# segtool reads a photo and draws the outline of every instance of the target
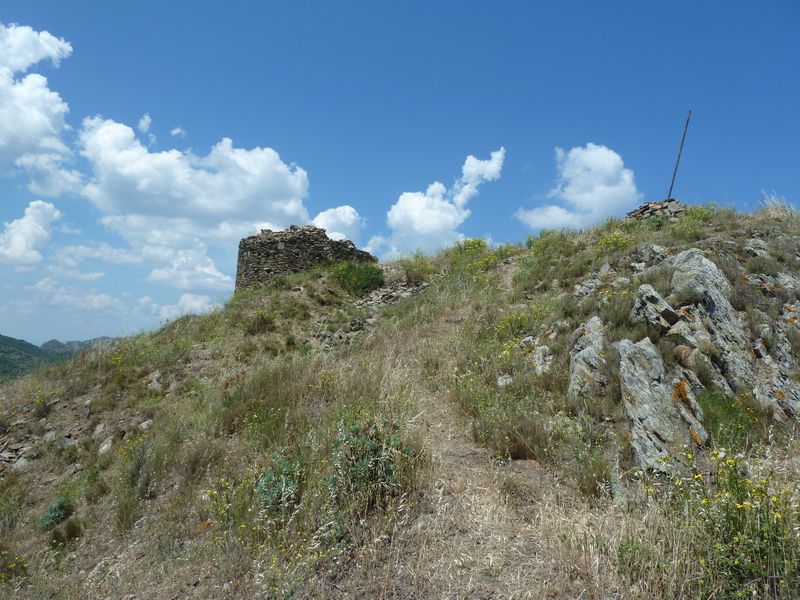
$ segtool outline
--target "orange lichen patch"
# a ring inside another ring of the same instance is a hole
[[[688,320],[694,319],[691,311],[690,308],[685,306],[680,309],[680,314],[685,318]]]
[[[794,315],[792,315],[787,318],[787,322],[790,324],[796,324],[798,321],[798,317]]]
[[[677,383],[673,387],[673,394],[672,399],[675,401],[684,401],[688,399],[688,387],[687,382],[684,378]]]
[[[699,445],[703,443],[703,440],[699,433],[694,427],[690,427],[690,428],[689,432],[694,441]]]
[[[779,390],[775,392],[775,396],[779,399],[781,399],[785,398],[786,394],[783,390]]]
[[[631,440],[633,436],[633,432],[629,430],[629,431],[626,432],[627,439],[630,441]]]
[[[209,529],[212,524],[212,523],[211,519],[208,519],[204,521],[200,523],[199,523],[195,529],[195,533],[200,534],[204,532],[208,529]]]

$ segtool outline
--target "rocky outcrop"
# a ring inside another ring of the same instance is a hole
[[[349,240],[332,240],[326,235],[325,230],[311,226],[292,226],[282,231],[263,230],[257,235],[245,238],[240,241],[237,265],[236,290],[252,287],[269,281],[279,276],[308,269],[316,265],[333,261],[362,261],[377,262],[377,258],[367,252],[360,250]]]
[[[645,219],[655,217],[663,218],[673,222],[678,220],[678,217],[688,209],[688,205],[681,203],[674,199],[668,199],[663,201],[649,202],[643,204],[634,210],[627,213],[627,218],[638,219]]]
[[[629,340],[623,340],[616,344],[620,357],[620,373],[621,395],[624,413],[630,429],[629,438],[639,468],[669,472],[672,468],[667,457],[675,457],[683,447],[707,444],[709,436],[702,424],[702,412],[696,401],[689,382],[677,377],[669,378],[658,350],[647,337],[635,344]]]
[[[568,391],[569,396],[575,398],[592,398],[604,392],[608,384],[606,364],[605,347],[606,342],[603,324],[599,317],[594,316],[576,330],[573,336],[573,343],[570,355],[570,367]]]
[[[673,298],[685,306],[679,311],[691,331],[690,335],[684,337],[685,341],[705,352],[715,351],[721,365],[721,372],[733,392],[753,396],[761,407],[779,421],[800,415],[800,387],[789,377],[793,363],[775,361],[769,353],[753,346],[758,340],[751,340],[742,318],[730,304],[731,286],[724,274],[699,249],[689,249],[668,260],[674,268],[671,284]],[[770,334],[770,340],[778,334]],[[790,353],[787,360],[793,361]]]
[[[678,322],[679,316],[676,312],[651,285],[645,284],[639,287],[636,293],[634,304],[629,317],[632,323],[642,322],[662,333],[669,331],[673,325]]]

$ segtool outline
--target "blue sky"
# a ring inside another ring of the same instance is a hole
[[[694,112],[674,196],[691,203],[715,201],[752,210],[766,191],[796,203],[800,197],[797,141],[800,136],[800,1],[751,2],[425,2],[118,2],[3,0],[0,19],[0,333],[35,341],[133,333],[187,311],[202,311],[230,296],[238,238],[263,226],[315,221],[386,257],[420,248],[431,250],[465,236],[486,236],[497,242],[519,241],[538,227],[586,226],[666,193],[686,111]]]

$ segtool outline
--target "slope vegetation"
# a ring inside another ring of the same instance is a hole
[[[481,240],[467,240],[435,257],[419,256],[385,267],[385,277],[342,264],[294,275],[260,289],[236,294],[223,309],[208,316],[180,318],[158,331],[123,340],[0,388],[0,578],[3,592],[15,597],[103,598],[276,597],[792,598],[800,587],[798,415],[800,216],[776,205],[748,215],[707,206],[690,208],[674,224],[660,218],[615,220],[583,233],[544,232],[518,247],[488,248]]]

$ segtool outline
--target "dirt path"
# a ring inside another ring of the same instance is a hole
[[[430,487],[425,494],[425,512],[409,527],[398,530],[388,546],[362,562],[363,577],[355,576],[350,594],[355,597],[404,598],[585,598],[598,597],[589,591],[597,577],[592,575],[597,558],[585,543],[586,551],[565,550],[583,546],[578,537],[585,534],[591,514],[581,499],[556,474],[533,461],[518,461],[503,465],[496,462],[485,448],[474,442],[471,425],[447,397],[447,390],[433,389],[423,380],[418,381],[416,394],[419,413],[412,422],[425,443],[430,460]],[[419,354],[447,352],[441,341],[457,338],[467,316],[450,314],[432,325],[415,350]],[[499,283],[503,292],[510,295],[518,263],[512,259],[500,266]],[[383,577],[375,577],[375,569],[383,570]]]

